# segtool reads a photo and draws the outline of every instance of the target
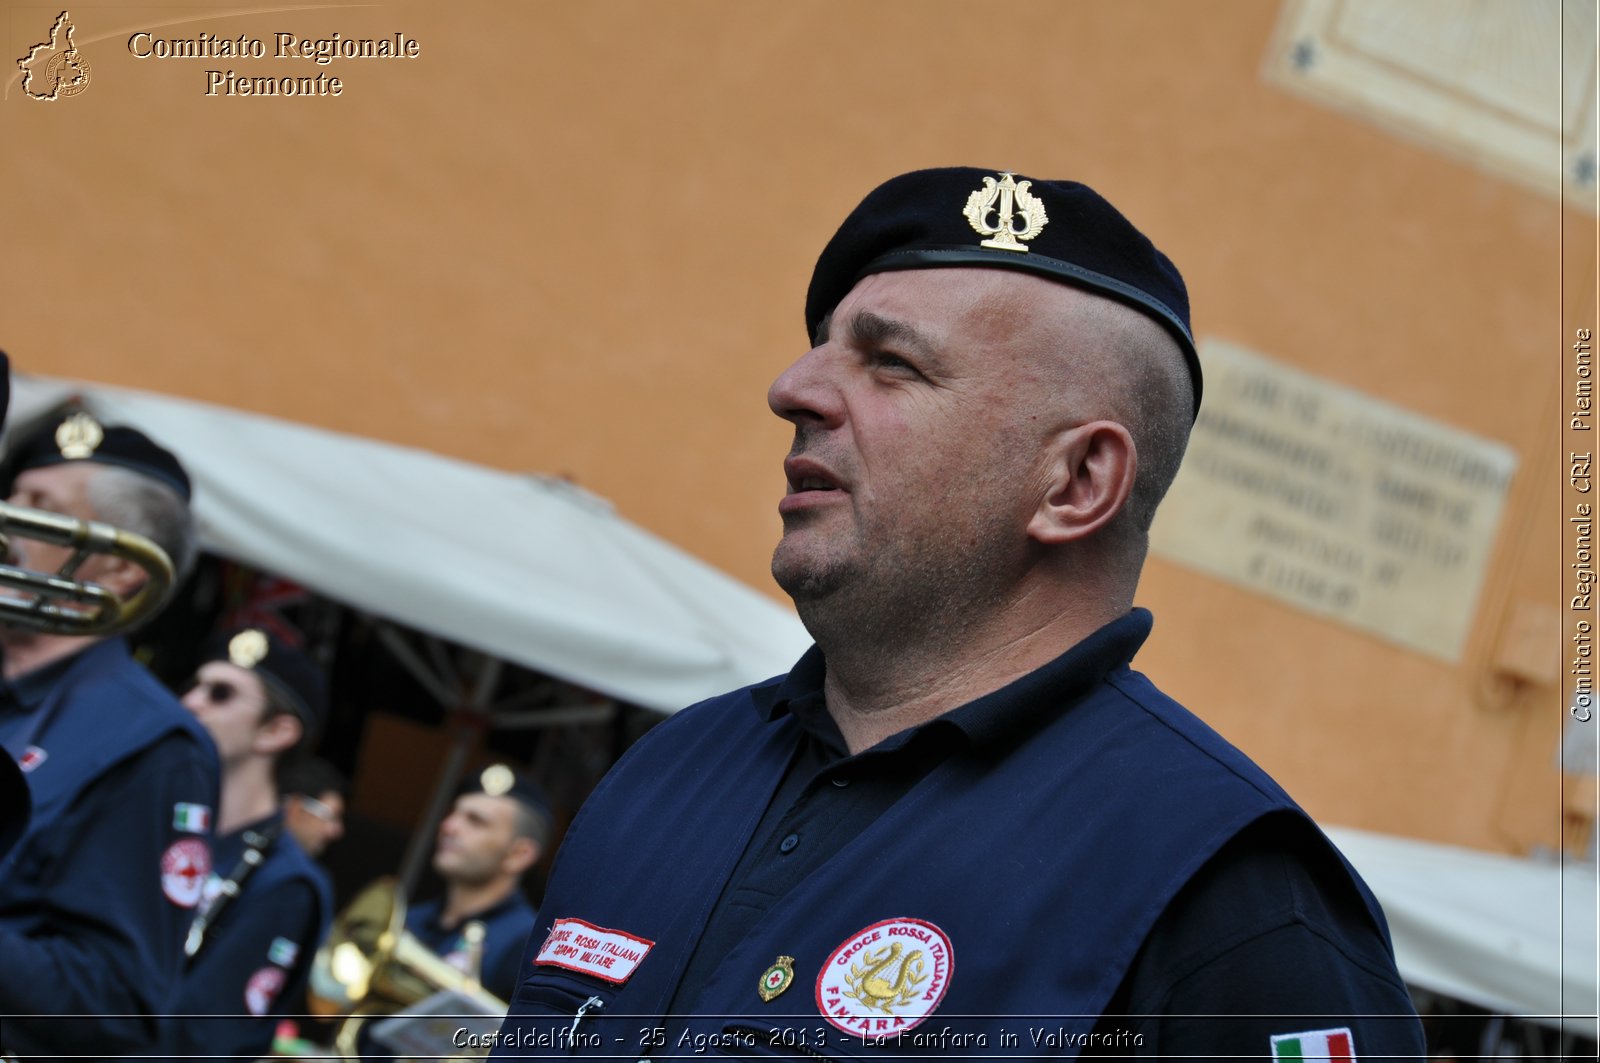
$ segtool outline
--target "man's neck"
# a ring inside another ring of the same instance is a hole
[[[3,673],[8,682],[77,653],[99,641],[99,637],[44,634],[13,629],[0,629],[0,647],[3,651]]]
[[[231,834],[276,812],[279,807],[278,793],[273,780],[271,761],[258,757],[253,757],[238,764],[225,768],[217,820],[217,835],[222,836]]]
[[[517,885],[516,879],[500,876],[482,884],[450,883],[447,888],[445,902],[440,913],[440,922],[445,928],[450,929],[493,908],[510,895]]]
[[[852,755],[904,730],[921,724],[996,690],[1048,663],[1132,606],[1130,602],[1091,594],[1068,595],[1048,589],[1016,596],[1002,606],[958,611],[961,620],[940,624],[882,624],[840,633],[812,631],[828,662],[824,687],[827,705]]]

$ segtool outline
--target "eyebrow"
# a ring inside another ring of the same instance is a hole
[[[848,320],[847,327],[850,338],[860,346],[872,346],[893,343],[909,348],[915,353],[930,359],[936,357],[936,349],[923,333],[907,323],[878,315],[870,311],[861,311]]]

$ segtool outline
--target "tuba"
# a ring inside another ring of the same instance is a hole
[[[484,927],[474,920],[463,929],[472,951],[471,973],[465,973],[420,943],[405,927],[406,901],[395,877],[385,877],[366,887],[336,919],[314,959],[307,996],[311,1012],[324,1016],[346,1016],[335,1037],[334,1050],[347,1061],[359,1058],[357,1041],[361,1029],[368,1021],[388,1016],[444,990],[458,991],[483,1007],[485,1013],[504,1015],[509,1005],[483,990],[479,980]]]
[[[0,596],[0,624],[68,635],[100,635],[122,630],[155,613],[164,605],[174,586],[174,570],[170,560],[160,548],[143,536],[96,521],[87,521],[0,502],[0,558],[10,537],[31,539],[74,550],[65,565],[56,574],[35,572],[9,564],[0,564],[0,585],[29,593],[26,597]],[[146,582],[125,601],[102,586],[75,578],[75,571],[93,554],[105,554],[131,561],[146,573]]]

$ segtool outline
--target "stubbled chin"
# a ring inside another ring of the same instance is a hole
[[[797,603],[817,599],[833,592],[842,580],[840,566],[827,556],[826,545],[815,532],[792,531],[785,534],[775,549],[770,570],[776,583]]]

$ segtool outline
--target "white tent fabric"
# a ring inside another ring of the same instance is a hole
[[[1456,998],[1497,1013],[1543,1017],[1568,1016],[1567,1029],[1594,1039],[1600,987],[1600,946],[1597,942],[1597,881],[1594,863],[1535,861],[1349,829],[1334,829],[1327,832],[1377,895],[1389,922],[1400,972],[1409,984]]]
[[[498,471],[416,450],[165,396],[17,374],[13,382],[11,424],[21,424],[74,395],[102,422],[135,424],[178,454],[195,482],[197,523],[206,549],[288,578],[356,607],[636,704],[666,711],[787,670],[811,642],[793,612],[614,514],[608,503],[561,481]]]

